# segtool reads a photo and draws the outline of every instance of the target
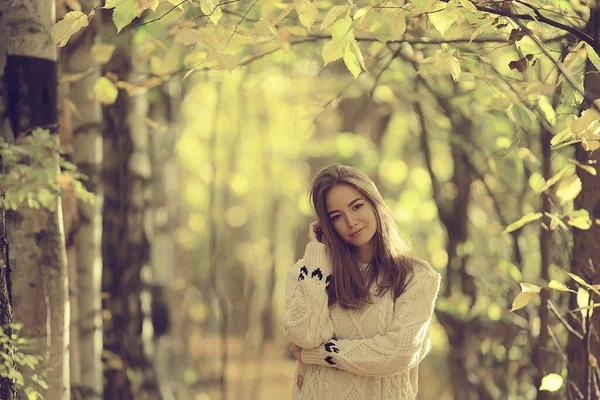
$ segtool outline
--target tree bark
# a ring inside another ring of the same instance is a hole
[[[66,73],[71,74],[84,73],[83,77],[71,83],[69,90],[69,100],[75,105],[77,112],[71,116],[72,140],[72,159],[80,171],[88,177],[84,184],[89,192],[95,195],[95,204],[77,202],[78,215],[67,242],[72,243],[75,268],[74,274],[78,280],[71,284],[74,295],[74,307],[78,311],[75,329],[79,340],[76,350],[79,355],[78,362],[80,366],[78,389],[78,399],[101,399],[103,390],[102,342],[101,289],[102,260],[101,255],[101,241],[103,194],[100,182],[100,173],[102,158],[102,112],[100,104],[93,96],[95,83],[100,76],[100,68],[92,54],[91,48],[98,40],[101,21],[101,13],[97,13],[86,28],[71,38],[63,53]],[[94,8],[98,5],[90,0],[80,0],[84,13]]]
[[[171,79],[158,89],[160,93],[159,100],[151,105],[151,117],[166,127],[166,132],[152,130],[150,136],[151,145],[150,152],[152,175],[151,179],[152,195],[151,220],[152,231],[150,256],[152,269],[151,295],[152,299],[151,312],[155,346],[154,364],[162,398],[166,400],[175,398],[174,389],[171,384],[170,367],[174,359],[170,345],[172,339],[168,334],[171,329],[171,312],[169,304],[168,284],[176,270],[176,248],[175,235],[177,215],[178,177],[175,150],[178,129],[177,122],[181,92],[180,82]]]
[[[141,276],[141,270],[150,263],[150,249],[145,230],[146,206],[146,193],[150,172],[147,130],[144,123],[147,106],[122,91],[114,104],[104,108],[104,159],[102,172],[104,189],[102,248],[103,270],[102,286],[106,296],[102,307],[110,317],[104,321],[104,345],[107,361],[104,392],[104,399],[158,399],[158,389],[152,363],[146,350],[148,338],[143,327],[144,317],[142,296],[146,288]],[[115,73],[122,80],[133,81],[136,75],[132,73],[132,36],[127,31],[119,34],[126,43],[115,50],[111,62],[105,66],[107,72]]]
[[[575,200],[575,209],[584,209],[588,211],[593,223],[589,230],[582,230],[573,227],[573,246],[571,262],[571,271],[585,280],[594,284],[600,284],[600,226],[597,222],[600,218],[600,175],[593,176],[579,167],[577,173],[582,183],[582,189],[579,195]],[[591,327],[584,321],[584,340],[579,339],[573,335],[569,336],[567,351],[568,362],[567,393],[569,398],[580,399],[579,390],[585,399],[598,399],[599,397],[592,384],[594,380],[600,387],[599,378],[595,362],[600,356],[600,352],[597,334],[600,330],[600,314],[594,311]],[[584,90],[587,97],[591,99],[600,98],[600,76],[588,59],[584,84]],[[585,165],[593,165],[598,171],[600,164],[600,150],[592,153],[587,152],[578,144],[576,150],[576,160]],[[597,41],[600,37],[600,9],[592,8],[587,31]],[[582,326],[581,316],[578,314],[578,322],[571,318],[570,323],[580,331]],[[578,307],[574,294],[570,302],[570,310]],[[593,299],[597,304],[600,300],[594,294]],[[583,109],[588,108],[592,105],[583,103]]]
[[[12,293],[11,270],[9,260],[9,244],[6,223],[6,214],[4,208],[0,203],[0,324],[4,329],[4,335],[11,336],[12,332],[11,326],[13,322],[13,308]],[[0,6],[0,77],[4,76],[4,70],[6,63],[7,26],[4,9]],[[14,380],[3,377],[0,377],[0,398],[8,400],[17,400],[16,384]],[[7,106],[5,102],[6,97],[4,79],[0,78],[0,115],[5,114]],[[14,349],[10,342],[2,347],[1,351],[5,352],[11,359],[8,366],[15,369],[14,354]],[[6,131],[4,121],[0,120],[0,138],[5,139]],[[6,172],[1,159],[0,158],[0,175]],[[4,193],[0,191],[0,202],[3,201]]]
[[[69,319],[68,286],[61,206],[58,198],[55,210],[32,209],[23,204],[16,212],[7,212],[7,227],[10,244],[9,263],[14,272],[13,283],[14,320],[23,323],[22,335],[32,340],[32,352],[45,357],[40,369],[50,368],[47,378],[48,390],[39,389],[46,400],[70,399],[69,378]],[[3,76],[7,107],[4,115],[10,124],[0,121],[0,127],[8,128],[16,141],[20,141],[38,127],[48,129],[56,138],[57,126],[57,81],[56,48],[49,31],[55,16],[54,1],[29,0],[18,2],[2,2],[2,12],[7,20],[8,36],[7,60]]]

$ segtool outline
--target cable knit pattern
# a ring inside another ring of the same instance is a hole
[[[323,244],[313,242],[307,245],[305,256],[288,271],[286,282],[284,329],[287,338],[302,348],[304,386],[298,390],[294,380],[292,386],[292,399],[298,400],[415,400],[417,388],[417,366],[430,350],[428,331],[442,277],[421,259],[415,266],[415,273],[404,293],[394,302],[391,292],[379,297],[373,296],[374,303],[367,305],[360,310],[345,310],[337,305],[328,308],[326,286],[331,278],[331,260]],[[375,293],[376,285],[372,285],[371,292]]]

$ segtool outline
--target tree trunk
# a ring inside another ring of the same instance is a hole
[[[46,379],[48,390],[40,390],[46,400],[70,399],[69,376],[69,319],[68,286],[65,249],[60,200],[57,200],[55,210],[33,209],[23,205],[15,212],[7,212],[7,230],[11,245],[9,261],[14,273],[13,282],[14,320],[23,323],[22,335],[32,340],[32,352],[45,357],[40,369],[50,368]],[[54,1],[29,0],[18,2],[3,2],[3,13],[8,23],[7,58],[4,74],[4,80],[7,108],[4,114],[9,120],[11,132],[17,142],[38,127],[49,129],[51,134],[57,135],[57,81],[56,48],[49,31],[54,22],[55,10]],[[0,126],[7,128],[8,124],[1,120]],[[55,168],[58,173],[58,161]]]
[[[593,223],[589,230],[583,230],[573,227],[573,247],[571,271],[585,280],[594,284],[600,284],[600,255],[598,244],[600,240],[600,227],[596,222],[600,217],[600,175],[593,176],[579,167],[577,173],[582,183],[582,190],[575,200],[575,209],[584,209],[588,211]],[[567,390],[569,398],[577,399],[581,398],[578,391],[582,394],[584,399],[596,399],[600,398],[599,394],[592,388],[600,386],[599,377],[597,373],[596,361],[600,356],[597,335],[600,330],[600,316],[599,312],[594,312],[592,319],[592,330],[588,326],[588,322],[584,321],[584,340],[579,339],[573,335],[569,336],[569,342],[567,348],[567,353],[569,364]],[[585,95],[592,100],[600,97],[600,76],[593,65],[587,61],[584,85]],[[600,150],[592,153],[587,152],[578,144],[576,150],[576,160],[585,165],[593,165],[598,171],[600,164]],[[587,32],[597,41],[600,37],[600,9],[592,8]],[[578,314],[578,322],[571,318],[570,323],[581,332],[582,331],[581,316]],[[570,310],[578,307],[574,294],[570,302]],[[590,104],[583,103],[583,108],[589,108]],[[594,302],[598,303],[600,299],[594,296]]]
[[[162,125],[166,126],[166,132],[152,131],[150,136],[151,144],[150,152],[152,172],[151,182],[152,192],[151,222],[152,230],[151,260],[152,272],[152,303],[151,310],[155,344],[155,356],[154,363],[162,399],[175,399],[174,389],[171,384],[170,367],[173,361],[172,352],[169,345],[171,338],[165,335],[171,330],[171,313],[168,300],[168,284],[175,272],[175,250],[176,246],[175,235],[177,216],[178,177],[175,156],[175,149],[178,128],[177,122],[180,98],[180,83],[175,80],[167,82],[160,88],[161,94],[158,101],[153,104],[151,110],[151,116]]]
[[[102,342],[101,289],[102,260],[101,255],[101,226],[103,195],[100,180],[100,171],[102,159],[102,134],[101,130],[102,118],[101,106],[92,95],[94,91],[94,85],[100,75],[100,66],[96,63],[91,51],[93,45],[97,42],[98,32],[101,22],[101,12],[90,21],[89,26],[71,38],[64,52],[65,74],[88,73],[70,84],[69,99],[76,107],[77,113],[72,116],[72,159],[80,171],[89,178],[84,182],[87,190],[95,195],[95,204],[77,202],[78,217],[69,238],[74,247],[75,274],[77,281],[71,284],[74,292],[74,306],[77,310],[77,322],[76,329],[79,342],[75,350],[79,355],[79,370],[78,399],[101,399],[103,390]],[[83,10],[87,12],[98,5],[90,0],[80,0]]]
[[[6,216],[4,207],[0,203],[0,324],[4,329],[4,334],[8,336],[12,334],[11,326],[13,322],[13,311],[11,269],[9,261],[9,244],[6,223]],[[7,26],[3,7],[0,7],[0,41],[0,77],[4,76],[4,70],[6,63],[6,48]],[[0,398],[8,400],[17,400],[16,384],[14,380],[2,377],[0,377]],[[0,78],[0,116],[5,113],[7,105],[5,102],[6,96],[6,88],[4,84],[4,79]],[[15,368],[14,355],[14,349],[9,341],[1,350],[11,357],[11,361],[7,361],[7,367]],[[5,139],[6,129],[4,129],[4,121],[0,120],[0,138]],[[5,169],[0,158],[0,174],[5,173]],[[3,201],[4,193],[0,192],[0,201]]]
[[[152,363],[148,356],[145,346],[149,340],[143,327],[144,316],[141,296],[146,288],[141,276],[142,268],[150,264],[150,250],[145,230],[146,196],[147,184],[150,174],[147,130],[144,123],[146,115],[146,105],[122,91],[114,104],[105,108],[104,152],[103,175],[104,191],[102,247],[103,274],[102,287],[107,296],[102,307],[110,317],[104,324],[104,347],[108,364],[105,373],[104,399],[158,399],[158,390]],[[132,51],[131,36],[126,32],[119,34],[128,40],[126,44],[117,48],[110,63],[106,65],[107,72],[115,73],[122,80],[133,81],[136,75],[132,73],[131,55]]]

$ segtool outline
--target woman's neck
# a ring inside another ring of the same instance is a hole
[[[374,258],[375,252],[374,239],[362,246],[358,247],[353,247],[352,250],[354,257],[359,263],[363,264],[367,264],[371,262]]]

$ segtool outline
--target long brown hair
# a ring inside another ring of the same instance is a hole
[[[322,238],[332,259],[332,280],[328,290],[329,306],[338,303],[343,309],[359,309],[365,304],[371,301],[370,288],[374,281],[377,285],[376,295],[381,296],[391,289],[394,301],[402,294],[414,272],[414,261],[407,255],[408,245],[400,236],[391,212],[374,183],[361,170],[345,165],[335,164],[322,170],[315,179],[309,193],[313,207],[321,224]],[[360,271],[358,263],[352,256],[350,246],[336,233],[328,216],[326,197],[329,190],[338,184],[347,184],[356,187],[372,205],[376,217],[377,225],[375,236],[375,256],[364,274]]]

